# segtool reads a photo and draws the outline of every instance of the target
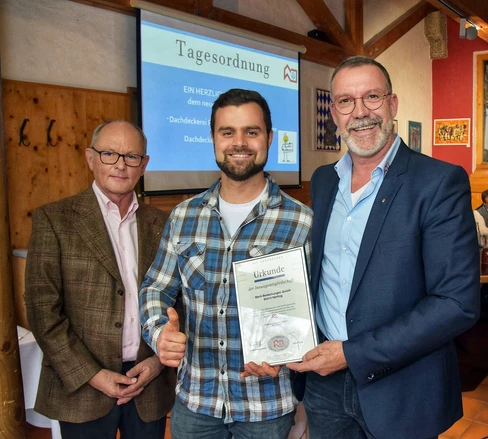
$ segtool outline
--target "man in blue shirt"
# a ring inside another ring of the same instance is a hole
[[[370,58],[358,56],[348,59],[336,68],[331,80],[332,116],[349,150],[338,163],[317,168],[311,180],[312,205],[314,210],[312,280],[316,319],[323,343],[303,356],[303,362],[288,365],[290,369],[307,373],[304,401],[311,438],[425,439],[435,438],[462,416],[461,390],[453,338],[476,323],[479,313],[479,258],[468,177],[462,168],[436,160],[410,150],[393,131],[393,120],[397,112],[399,98],[393,93],[389,74],[382,65]]]
[[[312,214],[310,209],[282,192],[272,178],[263,171],[273,137],[270,109],[259,93],[246,90],[232,89],[220,96],[212,106],[211,131],[217,164],[221,170],[221,178],[206,191],[178,205],[173,211],[165,227],[158,254],[143,283],[140,296],[141,316],[144,337],[165,365],[178,367],[177,400],[171,415],[171,432],[173,439],[202,438],[249,438],[286,439],[292,426],[296,401],[291,390],[289,370],[284,367],[248,363],[244,368],[232,262],[305,245],[306,256],[310,256],[310,238]],[[179,319],[172,306],[181,291],[185,313],[184,333],[179,331]]]

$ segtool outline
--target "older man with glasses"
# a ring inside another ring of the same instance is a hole
[[[371,58],[359,56],[347,59],[335,69],[331,80],[332,116],[349,151],[336,163],[319,167],[311,178],[311,195],[314,218],[312,229],[312,290],[321,343],[303,357],[303,363],[288,364],[289,369],[307,373],[304,399],[310,439],[434,439],[462,416],[461,390],[453,339],[475,323],[479,314],[479,260],[468,176],[462,168],[430,158],[409,149],[393,130],[393,121],[398,109],[398,97],[392,91],[390,76],[383,66]]]
[[[134,189],[149,161],[146,151],[146,137],[138,127],[125,121],[112,121],[95,128],[90,148],[86,149],[86,159],[95,179],[91,187],[80,194],[40,207],[33,213],[33,228],[29,246],[26,271],[26,302],[29,324],[44,356],[35,410],[50,418],[59,420],[63,437],[71,439],[115,438],[119,429],[122,439],[160,439],[164,437],[166,417],[174,402],[175,370],[164,366],[141,338],[138,298],[139,287],[156,254],[167,215],[157,209],[138,202]]]

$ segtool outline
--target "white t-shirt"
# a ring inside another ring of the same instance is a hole
[[[228,203],[219,196],[219,210],[224,220],[224,222],[231,236],[233,236],[252,210],[255,205],[261,201],[268,188],[268,184],[266,184],[261,194],[252,201],[242,204],[236,204]]]

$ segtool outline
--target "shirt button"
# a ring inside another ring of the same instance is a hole
[[[131,322],[134,322],[136,320],[133,318],[131,318]]]
[[[224,285],[226,282],[227,284],[227,280],[225,277],[223,280]]]
[[[119,329],[120,327],[121,329],[122,325],[120,322],[116,322],[115,325],[115,327]]]
[[[124,291],[120,289],[116,292],[121,296],[124,294]]]
[[[225,370],[222,369],[221,372],[222,376],[223,375],[225,374]]]
[[[220,341],[220,345],[223,346],[224,345],[224,341]]]
[[[352,219],[351,215],[350,217],[349,215],[347,218],[347,221],[351,221]]]
[[[342,248],[342,252],[347,252],[347,248],[343,247],[345,248]]]
[[[220,315],[223,315],[224,314],[224,310],[222,308],[220,311]]]
[[[231,247],[229,246],[227,249],[228,253],[229,252],[231,251]]]
[[[343,286],[344,285],[348,282],[344,279],[342,281]]]

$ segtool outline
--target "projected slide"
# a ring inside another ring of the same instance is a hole
[[[298,56],[290,57],[216,38],[220,32],[213,30],[206,36],[156,23],[142,20],[140,28],[141,52],[141,68],[142,125],[148,139],[148,153],[151,157],[143,183],[145,192],[156,191],[194,189],[205,189],[218,177],[219,173],[214,156],[212,139],[210,133],[210,118],[212,104],[219,95],[231,88],[251,89],[260,92],[267,101],[271,109],[274,135],[266,168],[280,184],[291,185],[299,184],[299,125]],[[234,36],[234,40],[243,39]]]

